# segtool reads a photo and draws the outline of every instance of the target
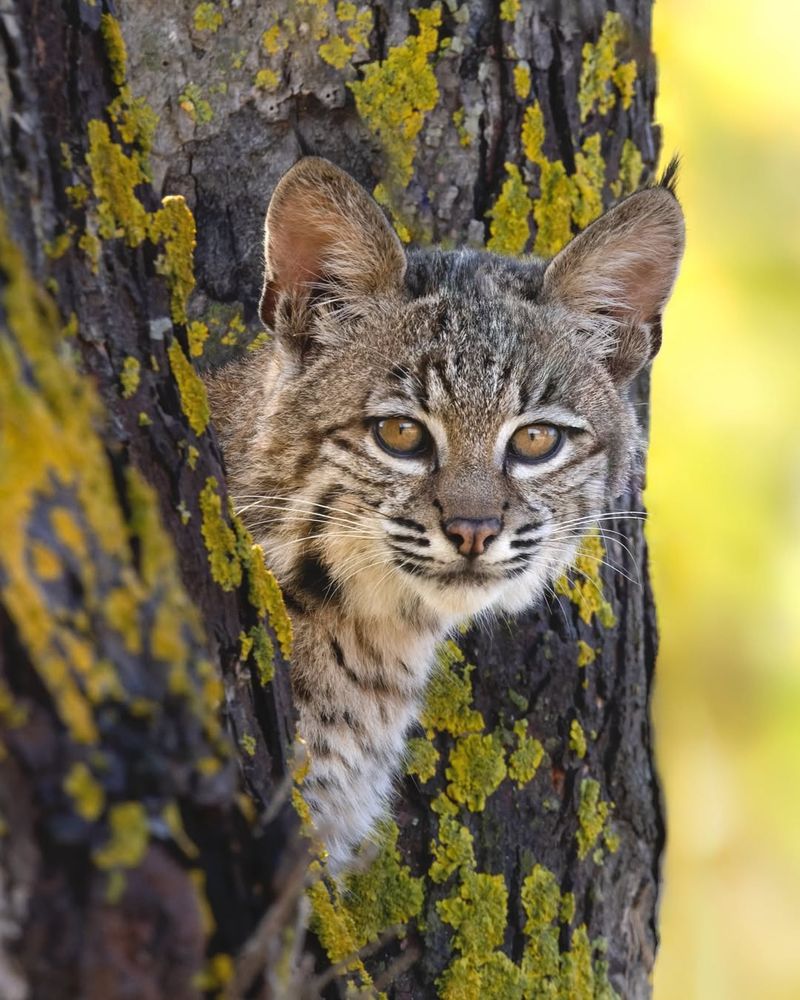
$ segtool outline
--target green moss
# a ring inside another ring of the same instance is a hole
[[[445,772],[448,779],[447,794],[455,802],[466,805],[471,811],[482,811],[485,806],[486,798],[494,792],[507,773],[503,750],[499,740],[495,735],[482,735],[474,733],[459,737],[451,754]]]
[[[109,837],[105,844],[94,850],[93,855],[96,866],[101,869],[130,868],[137,866],[143,859],[149,841],[148,822],[144,806],[138,802],[124,802],[111,807],[109,811]]]
[[[518,167],[508,161],[505,166],[507,176],[500,193],[494,204],[487,214],[490,218],[490,238],[487,243],[487,248],[497,253],[516,254],[522,253],[530,237],[529,217],[533,205]]]
[[[416,775],[423,784],[432,778],[436,773],[439,758],[439,754],[432,741],[426,738],[412,738],[407,743],[408,760],[406,766],[406,773],[410,775]]]
[[[124,359],[122,371],[120,374],[121,393],[124,399],[129,399],[133,397],[138,389],[140,381],[140,363],[136,357],[128,356]]]
[[[529,62],[522,60],[514,67],[513,74],[514,87],[517,97],[522,100],[526,100],[530,93],[532,83]]]
[[[511,779],[517,782],[517,787],[521,789],[534,778],[544,757],[544,749],[540,741],[528,736],[528,723],[524,720],[518,720],[514,725],[514,733],[517,739],[517,748],[509,755],[508,774]]]
[[[440,815],[438,829],[438,838],[430,843],[432,859],[428,874],[434,883],[444,882],[457,871],[466,872],[475,869],[475,860],[472,833],[451,815]]]
[[[118,21],[109,12],[101,15],[100,30],[105,45],[111,71],[112,81],[118,86],[123,85],[126,79],[127,67],[127,51]]]
[[[105,804],[105,796],[102,786],[98,783],[84,762],[76,762],[70,769],[64,779],[63,788],[73,801],[75,812],[82,818],[91,822],[97,820],[102,814]]]
[[[579,825],[576,835],[579,859],[583,860],[595,844],[603,831],[613,805],[600,797],[600,784],[593,779],[583,779],[580,786],[580,796],[578,810],[578,821]]]
[[[572,582],[566,575],[555,583],[556,592],[570,598],[577,607],[580,619],[589,625],[596,616],[600,624],[607,628],[615,627],[616,619],[611,605],[604,596],[602,579],[600,571],[605,551],[598,535],[594,533],[584,537],[574,563],[574,570],[580,577]]]
[[[420,720],[431,740],[438,730],[456,736],[466,733],[482,731],[485,721],[479,712],[471,708],[472,692],[470,676],[474,666],[466,663],[460,672],[456,666],[464,662],[463,653],[452,640],[447,640],[438,647],[435,667],[427,690],[425,704]]]
[[[587,744],[585,735],[582,727],[580,723],[577,719],[573,719],[570,724],[569,739],[569,747],[581,760],[585,757],[587,750]]]
[[[177,340],[173,340],[168,349],[168,355],[173,376],[178,387],[182,409],[192,429],[198,436],[204,433],[210,418],[209,406],[204,384],[197,375]]]
[[[440,93],[430,60],[438,45],[438,29],[442,19],[441,7],[438,3],[429,9],[411,9],[419,25],[418,35],[408,37],[402,44],[390,48],[384,61],[365,64],[361,80],[348,84],[353,93],[358,113],[371,133],[378,139],[387,153],[388,163],[386,182],[389,191],[404,189],[411,179],[419,134],[423,126],[426,113],[435,108]]]
[[[218,491],[218,483],[215,477],[209,477],[200,493],[199,502],[202,518],[201,528],[207,551],[212,577],[225,591],[234,590],[242,584],[242,568],[236,534],[224,518],[222,512],[222,501]]]
[[[214,3],[208,2],[202,2],[196,7],[193,14],[193,25],[196,31],[202,32],[215,33],[221,27],[224,22],[223,14],[219,11]]]
[[[596,43],[585,42],[582,51],[582,66],[578,97],[581,121],[585,122],[594,109],[601,115],[605,115],[614,107],[617,97],[612,84],[622,97],[624,109],[630,106],[637,69],[635,61],[620,63],[617,53],[618,46],[625,40],[626,32],[623,20],[619,13],[608,11],[605,15],[599,38]]]

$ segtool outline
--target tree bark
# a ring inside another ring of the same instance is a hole
[[[259,996],[300,996],[284,970],[293,964],[309,992],[335,996],[371,981],[394,997],[647,997],[657,940],[656,909],[664,830],[648,717],[657,636],[641,522],[622,515],[588,543],[580,562],[543,609],[495,625],[467,628],[444,651],[398,807],[399,857],[389,841],[372,871],[356,877],[347,894],[318,881],[311,891],[313,936],[288,943],[285,928],[301,928],[305,910],[297,895],[306,851],[287,793],[293,724],[288,684],[286,619],[260,558],[227,504],[223,465],[192,363],[214,366],[257,339],[263,212],[278,177],[302,154],[325,155],[374,191],[405,240],[549,254],[614,200],[649,178],[657,157],[649,2],[486,0],[412,8],[411,3],[240,2],[7,0],[0,12],[0,132],[3,229],[0,245],[0,514],[7,536],[0,544],[0,680],[2,844],[0,863],[0,995],[11,997],[180,997],[253,986]],[[337,980],[309,982],[354,949],[373,942],[399,921],[406,926]],[[616,504],[619,512],[642,511],[640,482]],[[646,423],[647,380],[634,389]]]

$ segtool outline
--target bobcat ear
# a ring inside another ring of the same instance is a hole
[[[559,302],[571,311],[585,317],[588,329],[598,334],[612,375],[618,383],[625,384],[656,355],[661,341],[661,313],[668,300],[677,276],[685,244],[685,230],[682,210],[672,189],[674,171],[668,171],[661,185],[639,191],[612,208],[572,240],[546,267],[543,288],[545,300]]]
[[[338,301],[373,295],[400,286],[407,263],[402,246],[377,204],[358,183],[343,171],[322,158],[307,157],[299,161],[280,180],[271,198],[265,221],[265,278],[260,307],[261,318],[267,326],[273,326],[279,301],[286,294],[290,307],[308,304],[312,292],[328,287]]]

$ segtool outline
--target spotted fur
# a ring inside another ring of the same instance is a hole
[[[284,590],[296,632],[292,685],[311,764],[304,792],[335,869],[347,864],[389,803],[409,728],[418,714],[437,641],[465,617],[529,607],[572,560],[580,535],[626,483],[641,443],[626,386],[658,349],[661,311],[669,296],[683,251],[683,218],[671,186],[648,188],[623,201],[572,241],[553,261],[517,260],[466,249],[405,252],[374,201],[344,173],[322,159],[306,158],[280,181],[267,212],[262,316],[275,335],[263,351],[209,378],[210,396],[238,506]],[[428,430],[434,447],[421,457],[397,457],[380,448],[374,421],[393,416],[412,417]],[[508,454],[508,439],[522,425],[546,422],[561,428],[561,447],[546,461],[527,465]],[[444,528],[453,518],[495,519],[500,531],[481,554],[464,556]]]

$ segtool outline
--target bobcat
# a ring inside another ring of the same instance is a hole
[[[684,245],[684,225],[670,167],[660,185],[635,192],[596,220],[550,261],[510,258],[467,249],[405,251],[375,202],[355,181],[328,161],[310,157],[301,160],[280,179],[267,210],[265,243],[266,273],[260,312],[273,337],[266,348],[208,378],[210,397],[236,503],[283,589],[296,632],[292,686],[311,763],[303,791],[334,871],[345,869],[387,806],[404,752],[405,735],[418,713],[437,642],[462,619],[495,611],[514,612],[532,604],[573,559],[579,538],[624,486],[641,445],[626,386],[659,350],[661,314],[676,277]]]

